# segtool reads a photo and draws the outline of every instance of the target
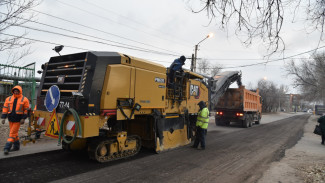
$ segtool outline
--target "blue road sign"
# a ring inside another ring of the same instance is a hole
[[[47,92],[46,95],[45,99],[44,104],[49,112],[51,112],[58,106],[60,98],[60,91],[58,87],[59,86],[53,85],[52,85]]]

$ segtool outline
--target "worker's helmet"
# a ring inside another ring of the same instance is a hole
[[[197,105],[201,106],[199,107],[202,108],[206,107],[206,105],[204,101],[200,101]]]
[[[185,56],[181,56],[180,59],[182,62],[185,62],[186,58]]]

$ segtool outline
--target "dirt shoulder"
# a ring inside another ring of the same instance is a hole
[[[285,151],[285,157],[280,160],[280,161],[272,163],[269,169],[264,173],[262,178],[258,182],[262,183],[287,182],[297,183],[298,182],[325,182],[325,146],[321,144],[321,137],[312,133],[317,123],[317,119],[319,116],[312,115],[309,119],[307,123],[304,128],[304,135],[298,142],[295,146]]]

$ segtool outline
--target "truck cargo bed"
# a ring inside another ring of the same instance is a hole
[[[240,110],[245,111],[258,111],[261,106],[260,103],[260,97],[257,90],[257,92],[256,92],[245,89],[244,85],[239,87],[240,88],[229,88],[226,92],[220,99],[216,107],[218,109]]]
[[[253,91],[247,90],[243,85],[238,88],[232,88],[228,89],[220,99],[218,103],[214,108],[216,112],[215,119],[216,125],[228,125],[232,122],[236,122],[246,128],[252,126],[253,123],[258,124],[260,123],[261,115],[261,107],[262,109],[261,99],[259,95],[259,91]]]

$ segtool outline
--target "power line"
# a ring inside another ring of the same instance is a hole
[[[111,42],[118,44],[125,45],[125,46],[122,46],[110,44],[107,45],[118,47],[135,50],[140,51],[150,52],[158,54],[175,56],[179,56],[177,55],[171,54],[157,51],[143,48],[135,46],[117,42],[94,36],[87,34],[82,33],[71,30],[66,29],[59,27],[50,25],[32,20],[28,20],[29,21],[38,24],[43,25],[54,28],[70,32],[86,36],[106,41]],[[59,33],[51,31],[48,31],[43,29],[39,29],[31,27],[20,25],[12,25],[15,26],[21,27],[37,31],[45,32],[53,34],[55,34],[72,38],[80,39],[86,41],[96,42],[99,43],[104,43],[100,41],[95,41],[77,37],[75,36],[71,36],[64,34]],[[28,19],[26,19],[19,17],[20,18],[18,19],[26,20]],[[4,14],[5,13],[0,12],[0,14]],[[130,46],[131,47],[124,47],[126,46]],[[18,17],[14,17],[17,18],[19,18]],[[138,49],[133,49],[136,48]],[[106,42],[105,44],[107,44]]]
[[[270,61],[261,62],[253,64],[241,65],[242,66],[233,67],[223,68],[225,69],[234,68],[243,67],[247,67],[257,65],[266,64],[272,62],[280,61],[294,57],[298,56],[311,52],[315,51],[322,48],[325,48],[325,46],[323,46],[307,51],[303,52],[293,55],[286,57],[280,58],[282,59],[268,60]]]
[[[306,59],[304,58],[293,58],[297,56],[298,56],[311,52],[313,52],[320,49],[325,48],[325,46],[323,46],[310,50],[303,52],[293,55],[286,57],[285,57],[278,59],[270,60],[263,62],[256,63],[252,64],[240,65],[241,66],[225,67],[221,68],[223,69],[240,68],[244,67],[248,67],[258,65],[266,64],[272,62],[282,61],[288,59]],[[207,69],[215,69],[210,67],[208,68],[204,68]],[[312,60],[312,58],[308,58],[308,60]]]
[[[168,33],[163,32],[158,29],[154,28],[151,27],[147,25],[133,19],[130,19],[130,18],[119,14],[115,12],[101,6],[99,6],[86,0],[83,1],[85,2],[100,9],[105,10],[107,13],[107,11],[117,15],[134,23],[136,23],[140,25],[144,26],[150,29],[161,33],[171,37],[176,38],[180,40],[184,41],[186,40],[181,39],[178,37],[176,37]],[[171,41],[184,46],[188,46],[192,47],[194,45],[185,45],[181,44],[178,42],[176,42],[172,40],[166,39],[167,41]],[[123,23],[122,25],[124,25]]]
[[[0,34],[8,36],[16,37],[17,38],[24,39],[37,42],[49,44],[54,45],[59,45],[61,44],[53,42],[45,41],[37,39],[30,38],[18,36],[16,35],[8,34],[0,32]],[[92,51],[89,49],[87,49],[79,47],[72,46],[68,45],[64,45],[65,47],[77,49],[88,51]],[[172,62],[166,61],[153,60],[151,61],[160,62],[170,63]],[[149,59],[144,59],[147,60],[151,60]]]
[[[107,34],[123,39],[134,42],[140,44],[152,47],[166,51],[170,52],[174,52],[169,50],[157,47],[153,45],[152,45],[137,41],[131,39],[116,35],[117,34],[109,33],[109,32],[94,28],[75,22],[62,18],[46,13],[37,10],[31,9],[29,10],[48,16],[54,18],[70,23],[87,28],[93,30]],[[14,5],[19,6],[18,4],[11,2],[9,2],[13,4]],[[177,53],[177,56],[182,55],[184,54],[181,54]],[[175,54],[172,56],[176,56]],[[6,2],[8,2],[7,0]],[[176,53],[175,51],[174,53]]]
[[[127,38],[105,31],[88,26],[75,22],[62,18],[46,13],[36,10],[32,9],[31,9],[29,10],[31,10],[44,15],[54,18],[70,23],[83,27],[100,32],[113,36],[130,41],[140,44],[152,47],[166,51],[170,52],[174,52],[163,48],[162,48],[152,45],[137,41]],[[183,55],[178,53],[177,53],[179,55]],[[176,53],[175,51],[174,53]]]
[[[85,41],[97,43],[106,45],[111,46],[122,48],[126,49],[139,51],[151,53],[164,55],[168,55],[177,56],[172,54],[166,53],[165,53],[153,50],[145,49],[138,49],[136,48],[123,46],[111,44],[100,41],[97,41],[88,39],[75,36],[68,35],[51,31],[44,30],[31,27],[20,25],[12,25],[14,26],[21,27],[37,31],[48,33],[54,34],[62,36],[76,39]]]
[[[98,37],[83,33],[82,33],[68,29],[63,28],[51,25],[36,21],[32,20],[25,19],[20,17],[16,17],[16,18],[24,20],[28,20],[29,21],[37,24],[46,26],[62,30],[78,34],[94,38],[103,40],[114,43],[123,45],[128,46],[130,46],[135,47],[137,46],[135,46],[122,43],[121,43],[114,41],[103,38]],[[4,13],[0,12],[0,14],[6,15]],[[137,47],[138,48],[139,48],[141,47]]]
[[[270,62],[282,61],[283,60],[292,58],[296,56],[302,55],[325,47],[325,46],[323,46],[321,47],[307,51],[294,55],[282,58],[281,59],[271,60],[264,62],[257,63],[231,67],[225,67],[221,69],[223,69],[236,68],[252,66],[264,64],[266,64]],[[66,34],[57,33],[49,31],[37,29],[35,28],[31,28],[31,29],[39,31],[51,33],[61,35],[68,37],[74,38],[86,41],[96,42],[97,43],[120,47],[122,46],[109,44],[98,41],[95,41],[77,37],[73,36],[65,35]],[[25,39],[40,42],[54,45],[58,45],[60,43],[55,43],[47,41],[40,40],[36,39],[23,37],[9,34],[4,33],[0,33],[1,34],[9,36],[13,36],[13,37]],[[131,48],[126,47],[122,47],[122,48],[130,49],[140,51],[149,52],[157,54],[166,54],[164,53],[154,52],[143,50],[139,50]],[[65,45],[67,47],[84,50],[90,50],[78,47],[73,46]],[[153,61],[160,62],[170,63],[172,62],[166,61],[151,60]],[[30,28],[30,27],[25,26],[21,26],[21,27]],[[213,68],[205,68],[208,69],[215,69]],[[296,59],[301,59],[299,58],[293,58]],[[147,59],[150,60],[152,59]]]
[[[321,46],[321,47],[307,51],[293,55],[279,59],[271,60],[269,61],[252,64],[243,65],[234,67],[227,67],[223,68],[221,67],[222,69],[237,68],[253,66],[257,65],[266,64],[270,62],[274,62],[279,61],[301,55],[314,51],[318,50],[319,49],[325,48],[325,46]],[[57,43],[46,41],[41,40],[37,39],[30,38],[18,36],[10,34],[2,33],[0,31],[0,34],[7,35],[5,36],[10,36],[23,39],[39,42],[55,45],[59,45],[59,43]],[[63,46],[68,47],[76,49],[85,50],[89,51],[91,49],[86,49],[84,48],[72,46],[66,45]],[[172,62],[164,61],[152,60],[158,62],[163,62],[170,63]],[[213,68],[205,68],[208,69],[215,69]]]
[[[16,35],[8,34],[0,32],[0,34],[8,36],[16,37],[17,38],[29,40],[38,42],[50,44],[55,45],[59,45],[61,44],[47,41],[45,41],[37,39],[30,38],[18,36]],[[91,49],[87,49],[73,46],[65,45],[63,46],[68,47],[76,49],[85,50],[89,51]]]

